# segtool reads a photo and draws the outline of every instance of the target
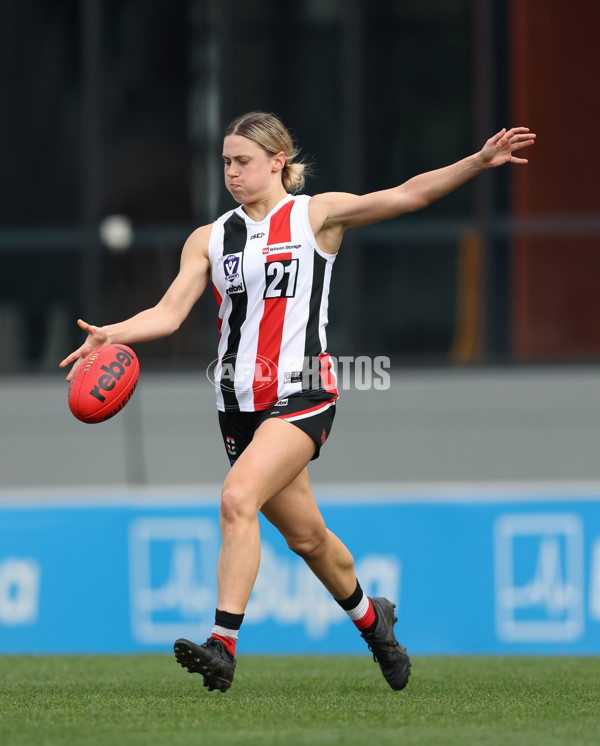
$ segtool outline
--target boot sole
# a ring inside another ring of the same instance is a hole
[[[199,646],[184,639],[179,639],[174,644],[174,652],[177,662],[190,673],[196,673],[204,677],[204,685],[210,692],[216,689],[224,692],[230,688],[232,681],[216,675],[213,669],[216,664],[212,661],[208,663],[203,662],[199,654]]]

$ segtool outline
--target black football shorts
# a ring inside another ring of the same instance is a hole
[[[312,437],[317,447],[312,460],[319,457],[321,447],[329,436],[336,410],[336,397],[324,391],[309,391],[291,395],[278,401],[268,409],[254,412],[227,411],[218,413],[221,432],[228,457],[232,466],[252,439],[255,432],[262,422],[273,417],[291,422]]]

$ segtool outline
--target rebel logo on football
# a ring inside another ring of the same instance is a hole
[[[88,393],[100,402],[104,402],[106,398],[101,391],[107,392],[112,390],[125,373],[125,369],[130,366],[134,358],[125,348],[119,346],[115,346],[116,352],[115,359],[107,364],[101,366],[100,370],[104,372],[99,377],[96,383]]]

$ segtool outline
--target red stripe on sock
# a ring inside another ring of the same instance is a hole
[[[353,622],[358,629],[361,630],[367,629],[369,627],[374,623],[376,618],[374,608],[372,603],[369,598],[369,606],[367,611],[364,616],[357,620],[353,620]]]
[[[236,639],[214,634],[210,636],[222,642],[225,647],[229,653],[233,656],[235,656],[236,645],[237,641]]]

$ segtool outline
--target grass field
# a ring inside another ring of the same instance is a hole
[[[375,663],[363,657],[240,657],[233,687],[226,694],[205,691],[200,676],[187,674],[170,656],[157,656],[0,657],[0,745],[5,746],[123,746],[134,744],[279,745],[338,744],[372,746],[383,744],[461,744],[594,745],[600,742],[600,659],[572,658],[420,658],[413,660],[413,675],[406,691],[394,692],[387,687]]]

